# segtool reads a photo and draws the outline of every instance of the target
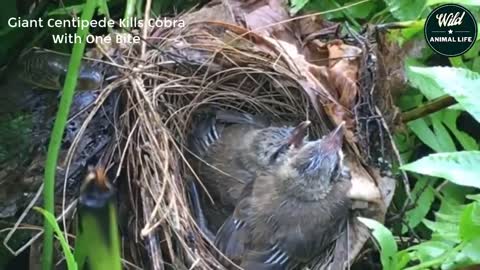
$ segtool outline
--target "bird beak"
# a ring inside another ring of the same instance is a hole
[[[312,123],[311,122],[307,120],[300,123],[292,132],[292,134],[290,138],[289,137],[288,145],[292,145],[297,148],[302,145],[304,139],[307,133],[308,126]]]
[[[334,130],[325,136],[323,140],[322,141],[327,145],[335,149],[341,148],[343,142],[344,132],[343,128],[345,124],[345,123],[343,120],[338,127]]]

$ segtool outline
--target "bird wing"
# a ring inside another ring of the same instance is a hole
[[[263,244],[257,242],[246,251],[242,259],[241,267],[246,270],[287,270],[294,269],[300,265],[300,263],[290,251],[290,249],[285,246],[286,243],[279,242],[275,233],[271,233],[269,241],[264,241]],[[273,227],[271,231],[274,231]]]
[[[244,255],[246,242],[248,239],[248,234],[250,229],[244,218],[241,217],[246,214],[246,210],[249,206],[250,202],[250,198],[247,197],[239,202],[234,212],[224,223],[220,228],[217,233],[215,241],[215,244],[220,251],[226,256],[236,263],[239,263]]]
[[[192,133],[188,142],[189,149],[196,155],[200,157],[203,157],[211,145],[219,139],[225,126],[234,124],[247,125],[257,128],[262,128],[266,127],[270,124],[266,119],[246,113],[209,108],[196,115],[194,120],[195,122]]]
[[[249,224],[247,223],[249,211],[248,211],[251,206],[252,195],[254,184],[252,180],[243,188],[241,195],[241,199],[237,205],[232,215],[228,217],[217,233],[215,241],[215,244],[222,253],[236,263],[240,262],[243,255],[244,255],[246,242],[248,240],[250,229]]]
[[[334,244],[333,244],[328,248],[325,251],[322,255],[317,257],[308,265],[311,270],[341,270],[348,269],[349,258],[348,249],[348,228],[344,228],[346,229],[338,237]]]
[[[300,266],[304,266],[314,258],[315,265],[329,264],[334,246],[339,233],[344,230],[343,221],[342,219],[337,226],[328,226],[329,228],[325,230],[317,229],[317,233],[307,232],[299,228],[289,227],[287,231],[287,226],[283,226],[276,221],[270,220],[273,223],[278,224],[271,230],[275,232],[270,235],[269,242],[262,245],[257,242],[253,248],[249,249],[250,245],[246,245],[242,259],[241,267],[246,270],[287,270],[296,269]],[[332,270],[338,270],[343,269],[338,267],[331,267]],[[291,219],[296,219],[293,215]]]
[[[342,183],[334,188],[325,200],[314,203],[300,203],[292,199],[288,199],[281,195],[272,195],[271,189],[267,186],[254,190],[256,198],[255,205],[263,208],[258,211],[250,211],[250,215],[259,215],[249,219],[252,232],[250,236],[253,244],[247,246],[241,265],[244,269],[277,270],[295,269],[299,266],[305,265],[314,259],[317,263],[326,264],[330,259],[332,250],[338,237],[344,232],[347,219],[348,205],[337,199],[343,197],[347,186]],[[272,181],[263,181],[256,179],[258,185],[269,185]],[[336,270],[341,268],[330,268]]]
[[[233,111],[219,110],[215,113],[217,121],[221,122],[225,124],[239,124],[252,125],[258,128],[264,128],[269,126],[270,124],[268,120],[262,117],[241,112]]]
[[[294,266],[289,266],[289,264],[285,262],[286,263],[279,262],[269,263],[265,263],[263,259],[264,259],[265,254],[250,254],[247,259],[242,262],[241,267],[246,270],[280,270],[293,269],[296,267]]]
[[[253,203],[257,196],[253,192],[255,185],[255,181],[265,181],[262,177],[248,183],[242,192],[240,202],[238,203],[232,216],[227,219],[217,233],[215,244],[220,251],[234,262],[241,265],[244,270],[282,270],[291,269],[298,264],[291,260],[289,254],[278,245],[271,244],[271,240],[275,241],[273,238],[273,234],[277,227],[277,222],[274,217],[268,220],[261,217],[254,209]],[[263,227],[261,236],[255,235],[256,228]]]
[[[199,157],[203,157],[208,150],[209,146],[219,139],[219,135],[223,129],[223,125],[217,125],[216,116],[212,113],[207,112],[195,116],[194,121],[195,121],[193,129],[191,134],[188,139],[188,147],[193,154]]]

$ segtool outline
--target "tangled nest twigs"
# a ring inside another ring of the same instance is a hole
[[[144,221],[136,226],[142,227],[141,236],[154,238],[148,247],[151,258],[171,258],[180,254],[174,247],[182,246],[185,258],[189,265],[197,262],[198,267],[214,266],[218,264],[206,245],[200,237],[201,233],[192,217],[188,202],[185,177],[190,171],[183,155],[186,151],[184,147],[192,116],[198,108],[207,105],[238,109],[253,113],[261,112],[281,121],[310,119],[314,122],[321,123],[309,104],[307,97],[296,88],[290,87],[295,82],[286,80],[284,75],[274,71],[271,67],[271,59],[256,55],[253,61],[247,53],[238,50],[222,51],[222,57],[230,59],[232,67],[217,71],[208,71],[194,70],[188,77],[180,75],[178,70],[157,69],[141,73],[142,79],[135,78],[130,79],[130,85],[124,88],[126,95],[125,107],[130,109],[121,118],[121,126],[129,131],[127,147],[127,164],[129,179],[140,189],[139,193],[142,203]],[[162,231],[162,241],[166,241],[167,251],[158,250],[160,241],[158,231]],[[241,66],[231,60],[234,56],[248,62],[250,66]],[[162,269],[161,261],[153,261],[154,269]],[[317,124],[314,137],[322,133]],[[161,59],[154,51],[150,56],[154,59]],[[175,239],[175,243],[170,243],[171,239]],[[210,66],[207,61],[203,66]],[[195,243],[188,243],[191,239]]]
[[[193,13],[184,17],[192,22],[182,29],[149,29],[150,42],[154,41],[155,49],[146,50],[143,56],[141,48],[130,47],[116,53],[117,64],[128,67],[129,72],[121,72],[115,83],[121,81],[122,109],[116,124],[117,151],[111,152],[120,156],[115,159],[125,170],[128,180],[120,196],[129,196],[125,207],[134,217],[129,223],[130,250],[128,257],[142,268],[165,269],[169,264],[175,269],[211,269],[221,267],[214,255],[210,244],[206,241],[193,216],[188,197],[188,176],[193,174],[185,158],[185,142],[192,124],[192,116],[200,107],[215,106],[265,115],[280,121],[299,121],[307,119],[312,121],[312,138],[326,133],[335,124],[346,120],[348,129],[347,136],[351,151],[348,158],[353,175],[351,197],[368,204],[362,207],[367,216],[383,219],[389,200],[383,195],[393,193],[392,183],[385,180],[378,170],[367,167],[359,157],[364,151],[358,143],[362,138],[355,134],[357,123],[353,112],[361,90],[358,86],[359,60],[362,56],[361,50],[338,39],[327,43],[313,39],[300,50],[285,37],[292,29],[285,26],[279,30],[278,25],[271,31],[251,32],[242,27],[231,24],[232,20],[224,22],[192,23],[199,20]],[[354,258],[369,235],[364,228],[354,220],[350,228],[350,258]],[[318,28],[322,22],[312,18],[308,21]],[[144,262],[142,249],[146,249],[149,260]],[[246,12],[247,8],[238,5],[234,7]],[[281,31],[283,40],[274,37]],[[383,188],[381,196],[377,185]],[[207,19],[200,10],[201,18]],[[223,4],[219,8],[226,10]]]
[[[115,131],[107,152],[100,158],[107,166],[115,168],[120,200],[120,219],[124,240],[124,258],[132,263],[129,268],[156,269],[223,269],[214,254],[215,250],[204,236],[193,216],[189,195],[189,181],[196,181],[201,185],[201,179],[196,179],[185,157],[188,152],[185,142],[192,126],[193,115],[204,106],[215,106],[262,115],[280,122],[299,122],[307,119],[312,122],[311,137],[318,138],[342,121],[346,121],[347,159],[352,175],[352,187],[349,196],[356,201],[349,229],[349,264],[353,261],[368,237],[368,231],[353,217],[360,215],[383,220],[395,187],[392,177],[383,174],[390,169],[381,168],[370,161],[378,159],[378,154],[388,163],[395,159],[393,146],[388,135],[388,128],[392,120],[378,122],[387,106],[377,108],[377,98],[372,97],[373,89],[383,97],[389,94],[364,76],[366,68],[375,74],[374,64],[362,65],[373,50],[366,51],[355,38],[342,41],[337,35],[338,25],[333,25],[314,16],[306,16],[293,21],[280,0],[250,1],[229,0],[183,16],[186,28],[145,29],[147,46],[120,46],[115,49],[99,48],[118,70],[97,99],[78,135],[66,160],[76,160],[75,149],[81,148],[84,131],[94,127],[90,125],[110,97],[115,97],[113,124]],[[369,154],[368,138],[373,138],[378,143],[384,139],[381,146],[384,151]],[[360,102],[367,102],[369,110],[357,110]],[[369,122],[362,122],[358,119],[376,119]]]
[[[129,48],[117,54],[120,64],[129,67],[130,72],[122,73],[117,80],[124,80],[121,88],[123,112],[118,119],[116,136],[119,140],[121,158],[116,160],[125,168],[128,181],[126,192],[120,195],[129,197],[128,206],[134,217],[129,227],[129,235],[134,236],[130,256],[133,261],[144,268],[165,269],[169,264],[175,269],[195,268],[210,269],[221,267],[214,255],[210,244],[206,241],[196,223],[189,203],[187,178],[192,173],[185,157],[185,142],[192,124],[192,116],[200,107],[215,106],[265,115],[280,121],[298,121],[309,119],[313,122],[312,137],[318,137],[327,132],[334,125],[346,120],[348,129],[347,138],[351,148],[349,160],[354,180],[351,197],[374,205],[359,207],[371,211],[367,216],[383,219],[389,200],[382,196],[393,191],[392,182],[384,181],[379,172],[374,173],[358,158],[365,149],[359,149],[354,110],[360,90],[357,77],[361,50],[338,39],[327,44],[315,39],[305,45],[303,53],[296,45],[274,37],[281,30],[283,38],[293,29],[286,27],[269,32],[252,32],[228,22],[192,23],[199,19],[192,14],[184,16],[192,22],[182,29],[155,29],[148,34],[155,43],[155,49],[147,50],[143,56],[140,48]],[[365,229],[354,220],[350,230],[350,258],[354,258],[368,236]],[[146,249],[149,258],[148,263],[144,262],[138,244]],[[381,196],[377,184],[384,188]],[[316,60],[325,65],[310,64]],[[313,18],[313,25],[320,23]]]

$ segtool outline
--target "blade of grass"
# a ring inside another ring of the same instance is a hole
[[[138,19],[144,18],[143,17],[143,0],[139,0],[137,1],[136,2],[136,15]]]
[[[133,17],[135,10],[136,4],[136,0],[127,0],[127,3],[124,16],[124,19],[128,19],[127,20]]]
[[[68,117],[71,105],[83,54],[85,47],[85,39],[89,29],[88,27],[81,27],[77,30],[77,34],[80,38],[82,42],[74,44],[63,90],[56,118],[54,124],[48,148],[44,176],[44,209],[54,216],[54,193],[56,169],[58,159],[58,155],[61,145],[63,134]],[[43,254],[42,255],[42,270],[51,270],[53,259],[53,229],[49,224],[46,218],[44,224]],[[90,21],[98,4],[96,0],[86,0],[86,5],[81,17],[81,19]]]
[[[372,230],[372,234],[379,245],[381,261],[384,270],[397,269],[397,256],[398,248],[394,238],[392,232],[382,224],[377,221],[372,219],[364,218],[359,217],[358,219],[366,226]]]
[[[78,270],[77,265],[71,250],[70,249],[69,245],[68,245],[64,236],[58,225],[58,224],[54,216],[49,212],[45,211],[45,210],[38,207],[36,207],[32,208],[42,214],[54,231],[57,236],[62,248],[67,264],[67,269],[70,270]]]

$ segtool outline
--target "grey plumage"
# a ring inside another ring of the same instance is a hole
[[[189,161],[208,193],[215,200],[215,204],[209,204],[208,199],[204,198],[204,211],[212,231],[216,231],[225,220],[232,212],[247,184],[253,181],[257,171],[271,167],[287,153],[289,149],[304,140],[309,122],[303,122],[296,127],[272,127],[270,122],[260,117],[238,112],[211,109],[201,113],[197,114],[192,132],[189,138],[188,147],[192,154]]]
[[[256,176],[255,180],[246,187],[233,213],[221,227],[216,237],[215,244],[224,254],[246,270],[280,270],[295,269],[308,263],[315,258],[329,252],[338,236],[345,230],[348,215],[349,203],[347,192],[350,186],[350,177],[343,169],[342,162],[343,156],[341,149],[343,135],[340,128],[320,140],[305,143],[286,154],[284,159],[278,166],[259,171]]]

